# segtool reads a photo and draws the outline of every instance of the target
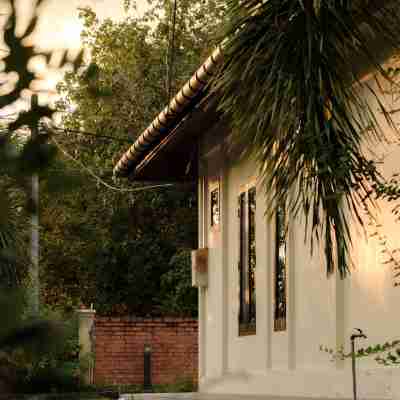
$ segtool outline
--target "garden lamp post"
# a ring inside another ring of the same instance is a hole
[[[357,400],[357,393],[356,374],[356,361],[355,344],[355,340],[358,339],[362,338],[366,339],[367,337],[363,332],[361,329],[356,328],[354,329],[358,332],[353,334],[352,334],[350,338],[351,344],[352,369],[353,392],[353,400]]]
[[[145,344],[144,349],[144,392],[147,393],[151,393],[153,390],[152,386],[151,371],[151,355],[152,351],[151,346],[150,344]]]

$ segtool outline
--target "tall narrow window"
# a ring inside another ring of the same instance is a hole
[[[251,188],[248,192],[248,265],[249,287],[249,306],[250,322],[256,324],[256,295],[255,291],[256,255],[256,233],[255,229],[256,215],[255,213],[256,209],[256,188]]]
[[[239,335],[247,335],[256,333],[256,281],[255,277],[256,269],[256,229],[255,225],[256,221],[255,215],[256,209],[256,190],[254,187],[246,191],[241,193],[239,197],[239,240],[240,238],[239,249],[240,254],[239,261],[239,276],[240,298],[239,321]]]
[[[211,191],[211,196],[210,194],[211,200],[211,208],[210,206],[211,212],[211,226],[214,227],[218,226],[220,222],[220,207],[219,190],[219,186]]]
[[[282,331],[286,330],[287,308],[287,277],[287,220],[286,211],[284,206],[280,206],[277,211],[276,215],[275,250],[275,288],[274,292],[275,296],[274,307],[274,331]]]

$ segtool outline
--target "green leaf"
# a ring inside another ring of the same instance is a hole
[[[367,158],[361,144],[366,141],[377,143],[385,140],[381,124],[376,113],[382,113],[389,126],[395,126],[376,89],[359,78],[367,71],[376,71],[385,80],[391,82],[381,63],[380,55],[370,48],[371,40],[379,37],[389,50],[398,50],[400,41],[400,10],[390,2],[370,1],[367,7],[364,3],[352,2],[346,7],[343,2],[284,0],[250,0],[245,2],[227,1],[227,25],[224,33],[224,64],[211,86],[212,91],[220,98],[219,109],[232,120],[234,147],[240,150],[242,157],[256,158],[267,197],[268,218],[277,211],[277,207],[285,198],[292,216],[302,214],[307,222],[305,235],[311,235],[311,242],[322,242],[325,251],[326,269],[328,276],[337,270],[342,278],[346,276],[352,264],[350,256],[351,240],[348,222],[352,219],[363,225],[363,219],[359,210],[363,208],[373,211],[375,204],[369,193],[369,184],[381,183],[382,179],[373,161]],[[369,92],[374,99],[370,104],[365,101],[364,92]]]

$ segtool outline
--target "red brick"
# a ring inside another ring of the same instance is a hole
[[[150,344],[152,348],[152,383],[164,384],[173,383],[179,378],[186,376],[197,383],[198,342],[198,328],[197,321],[189,318],[158,318],[148,319],[132,317],[118,318],[112,318],[96,317],[96,349],[95,382],[100,383],[123,384],[143,384],[143,356],[144,344]]]

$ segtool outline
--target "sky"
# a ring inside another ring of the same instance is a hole
[[[119,19],[125,14],[120,0],[49,0],[43,9],[40,22],[38,35],[44,46],[55,47],[60,46],[75,47],[79,46],[80,40],[80,33],[82,26],[81,22],[78,17],[79,12],[78,7],[88,6],[92,7],[96,12],[100,19],[108,18]],[[28,0],[20,0],[26,2]]]
[[[120,20],[126,17],[122,0],[45,0],[42,4],[39,10],[39,19],[37,28],[31,39],[33,43],[43,49],[71,49],[77,52],[80,46],[80,33],[82,29],[82,22],[79,18],[79,7],[84,7],[88,6],[93,8],[100,20],[108,18],[115,20]],[[61,75],[59,71],[52,70],[38,60],[33,60],[35,71],[45,77],[37,88],[38,89],[54,91],[56,85],[59,80]],[[17,0],[17,34],[23,33],[30,21],[36,0]],[[29,92],[26,97],[9,109],[1,110],[0,114],[6,115],[14,112],[15,109],[28,108]],[[0,0],[0,25],[0,29],[6,20],[6,16],[1,15],[9,13],[10,9],[8,0]],[[137,4],[139,12],[145,8],[146,0],[137,0]],[[0,49],[5,48],[5,45],[0,35]]]
[[[41,46],[48,48],[55,47],[78,47],[80,32],[82,24],[78,17],[79,13],[78,8],[88,6],[94,9],[100,19],[110,18],[116,20],[123,18],[125,15],[122,3],[122,0],[45,0],[39,10],[40,17],[35,39],[40,39]],[[29,21],[29,17],[32,15],[33,7],[36,2],[35,0],[17,0],[18,18],[19,25],[17,29],[23,30],[26,25]],[[8,0],[0,0],[0,12],[7,12],[9,2]],[[141,0],[142,4],[145,1]]]

